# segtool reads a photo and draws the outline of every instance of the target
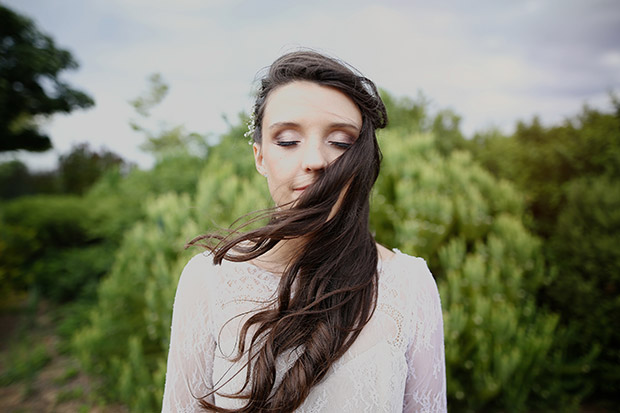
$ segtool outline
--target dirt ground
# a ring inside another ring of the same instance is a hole
[[[80,371],[77,361],[59,351],[60,338],[55,332],[55,327],[47,305],[40,304],[33,319],[19,304],[8,310],[3,309],[0,317],[0,377],[3,377],[9,368],[15,368],[16,359],[28,356],[28,352],[35,347],[44,348],[47,355],[43,367],[37,368],[27,377],[15,380],[11,383],[0,383],[0,411],[10,413],[66,413],[82,412],[103,413],[124,413],[129,411],[124,406],[106,404],[97,394],[97,382]]]

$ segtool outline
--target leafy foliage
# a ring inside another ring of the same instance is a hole
[[[469,148],[483,164],[500,177],[514,182],[528,194],[529,207],[534,217],[535,230],[547,239],[554,231],[557,219],[566,199],[564,184],[579,178],[589,176],[603,176],[620,177],[620,102],[613,100],[616,113],[605,113],[585,107],[582,112],[562,125],[547,128],[542,126],[538,118],[534,118],[530,124],[520,122],[513,136],[507,138],[497,131],[478,134],[473,140]]]
[[[55,193],[59,192],[57,174],[55,172],[32,173],[23,162],[16,160],[12,160],[4,163],[0,163],[0,199],[7,200],[30,194]]]
[[[13,345],[2,364],[6,366],[0,374],[0,386],[8,386],[19,381],[33,381],[37,373],[52,359],[44,343],[30,343],[26,342],[19,345]]]
[[[567,199],[558,219],[556,229],[549,242],[559,272],[558,276],[545,292],[557,308],[561,310],[568,324],[575,329],[573,355],[588,353],[593,347],[602,349],[599,358],[594,361],[590,385],[594,390],[607,395],[614,394],[614,383],[620,383],[620,333],[616,327],[620,310],[620,249],[620,180],[603,176],[575,179],[566,186]]]
[[[116,169],[121,173],[128,173],[132,166],[115,153],[104,149],[97,151],[91,149],[87,143],[75,145],[68,153],[59,156],[59,164],[56,169],[45,171],[30,171],[26,165],[20,161],[14,160],[0,164],[0,199],[8,200],[28,195],[53,194],[84,194],[105,174]]]
[[[62,196],[36,196],[21,198],[4,205],[1,211],[0,232],[0,250],[4,258],[0,264],[0,274],[5,295],[6,289],[19,290],[35,288],[45,293],[44,297],[59,300],[73,298],[88,279],[95,280],[107,270],[100,262],[99,253],[104,253],[96,248],[97,236],[92,230],[94,214],[87,203],[76,197]],[[75,249],[90,245],[92,252],[83,257]]]
[[[240,168],[248,171],[244,165],[251,161],[251,157],[228,158],[229,153],[239,153],[240,144],[225,136],[218,147],[214,148],[202,173],[195,198],[185,194],[167,193],[148,200],[145,219],[134,226],[126,235],[118,251],[111,272],[98,289],[98,304],[91,312],[89,326],[81,330],[74,338],[74,346],[88,371],[104,374],[113,397],[120,399],[136,411],[151,411],[160,409],[174,293],[182,268],[195,251],[183,251],[183,245],[195,235],[233,221],[240,215],[268,203],[264,183],[257,174],[236,174]]]
[[[181,247],[188,240],[182,234],[198,230],[191,218],[189,196],[169,194],[148,202],[146,221],[137,224],[127,233],[117,254],[109,276],[101,284],[98,291],[98,305],[92,310],[89,326],[78,332],[74,339],[74,346],[84,366],[90,372],[101,374],[108,382],[111,395],[130,405],[134,411],[152,411],[162,397],[165,369],[165,352],[167,348],[174,288],[181,270],[188,257]]]
[[[107,150],[102,150],[99,152],[92,151],[87,143],[75,145],[68,154],[60,156],[59,161],[59,176],[62,193],[84,194],[106,171],[128,166],[121,157]]]
[[[421,133],[430,133],[435,137],[434,144],[437,150],[444,156],[454,150],[466,148],[466,142],[460,128],[461,117],[450,109],[442,109],[432,114],[430,110],[431,101],[420,92],[416,99],[406,97],[397,98],[382,90],[381,95],[389,115],[388,129],[397,130],[405,136]]]
[[[611,100],[613,111],[607,112],[584,107],[581,113],[557,126],[543,127],[536,117],[530,124],[521,122],[512,136],[507,137],[496,131],[478,135],[473,141],[470,148],[475,157],[497,176],[514,181],[527,195],[527,207],[533,218],[529,224],[545,241],[545,255],[555,275],[549,284],[539,294],[539,302],[560,313],[562,322],[572,333],[565,336],[562,351],[570,362],[584,367],[573,375],[580,383],[572,388],[580,388],[594,400],[617,400],[615,385],[620,378],[620,352],[620,335],[615,327],[620,313],[619,288],[620,263],[617,246],[620,242],[618,227],[620,163],[620,101],[612,95]]]
[[[618,354],[604,345],[618,339],[612,323],[597,328],[618,310],[617,279],[611,275],[618,264],[617,246],[618,207],[615,157],[617,129],[614,116],[586,110],[579,120],[554,129],[521,124],[518,139],[491,132],[466,143],[459,131],[459,117],[447,109],[430,115],[427,100],[396,99],[383,93],[391,116],[390,128],[379,136],[385,162],[372,196],[371,225],[379,242],[425,258],[438,281],[444,312],[449,401],[451,411],[525,411],[532,408],[573,410],[594,387],[592,373],[617,381],[617,369],[606,361],[617,361]],[[147,136],[146,148],[158,158],[152,170],[102,168],[95,184],[76,192],[82,196],[29,196],[0,205],[1,285],[24,289],[34,287],[60,302],[96,293],[97,303],[83,315],[83,301],[78,301],[79,313],[63,329],[65,337],[78,327],[70,345],[88,371],[103,377],[108,397],[125,402],[132,411],[158,411],[161,401],[174,290],[183,266],[196,251],[185,251],[182,246],[195,235],[227,226],[245,214],[271,205],[264,179],[255,171],[251,151],[243,138],[245,118],[242,114],[227,134],[216,140],[175,127],[153,132],[134,121],[134,128]],[[151,91],[133,102],[144,121],[168,90],[159,76],[151,78]],[[550,204],[559,216],[550,224],[531,206],[537,202]],[[0,176],[21,176],[18,163],[0,170]],[[87,147],[75,148],[75,158],[94,161]],[[561,319],[539,303],[543,300],[561,312]],[[554,185],[531,181],[546,176],[554,178]],[[526,225],[545,235],[541,240],[528,231]],[[581,159],[578,153],[588,147],[589,159]],[[585,308],[594,309],[586,320]],[[544,155],[527,154],[539,149]],[[574,322],[565,322],[568,313]]]
[[[68,113],[78,108],[88,108],[94,104],[93,100],[85,93],[75,89],[59,78],[60,73],[69,69],[75,69],[79,66],[69,51],[57,48],[52,38],[40,32],[31,20],[10,10],[0,4],[0,152],[22,149],[33,151],[44,151],[52,147],[49,137],[39,131],[35,122],[35,117],[41,115],[45,116],[60,112]]]
[[[433,273],[438,278],[444,314],[449,401],[452,410],[477,411],[489,408],[523,412],[534,397],[532,383],[542,380],[542,362],[550,352],[558,318],[536,309],[535,296],[546,277],[541,255],[540,242],[525,229],[521,221],[524,208],[523,197],[506,181],[499,182],[477,164],[467,152],[454,151],[445,157],[441,154],[432,135],[403,135],[397,130],[381,134],[381,145],[384,155],[384,166],[373,197],[372,221],[379,241],[398,246],[406,252],[426,258]]]
[[[456,332],[448,337],[451,405],[466,408],[501,406],[518,412],[533,397],[527,384],[540,378],[540,361],[548,352],[556,326],[556,317],[535,311],[533,297],[544,277],[538,241],[525,231],[519,220],[524,205],[518,193],[506,182],[498,182],[476,164],[466,152],[454,152],[447,159],[441,155],[432,135],[404,135],[392,130],[381,137],[385,158],[385,167],[373,197],[373,223],[378,240],[390,245],[399,245],[404,251],[426,257],[435,273],[441,276],[440,285],[444,299],[447,331]],[[126,403],[134,410],[157,410],[161,401],[174,289],[183,266],[194,252],[182,251],[181,246],[193,236],[229,223],[248,212],[269,206],[265,182],[254,170],[251,152],[242,138],[243,126],[238,125],[209,150],[207,161],[193,195],[168,193],[151,198],[146,204],[146,216],[127,233],[117,253],[112,270],[98,289],[98,302],[91,312],[88,326],[74,336],[74,346],[86,368],[106,376],[112,396]],[[462,251],[460,256],[449,255],[456,248]],[[515,341],[524,345],[515,351],[512,345]],[[468,391],[467,402],[458,394]],[[493,256],[493,261],[486,263],[486,256]]]

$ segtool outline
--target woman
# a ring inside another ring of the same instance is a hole
[[[369,195],[379,172],[381,156],[374,130],[386,126],[387,114],[374,84],[339,61],[308,50],[286,54],[275,61],[261,84],[250,126],[257,171],[265,176],[275,206],[265,227],[243,233],[234,230],[228,236],[206,235],[193,240],[190,244],[206,246],[212,253],[196,255],[182,272],[175,300],[163,411],[270,412],[437,412],[446,410],[445,370],[442,317],[437,287],[424,261],[378,245],[369,231]]]

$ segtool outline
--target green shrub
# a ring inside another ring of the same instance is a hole
[[[184,251],[183,245],[196,235],[227,225],[240,216],[255,209],[269,206],[264,179],[254,171],[251,153],[243,143],[224,137],[220,144],[211,151],[206,167],[201,172],[196,197],[171,193],[145,200],[145,218],[133,226],[126,234],[116,255],[111,271],[99,286],[97,304],[91,312],[88,325],[73,337],[74,348],[86,370],[103,376],[112,397],[129,405],[132,411],[154,411],[160,409],[165,373],[173,300],[178,278],[189,257],[197,253],[196,249]],[[245,157],[239,155],[242,149],[247,152]]]
[[[620,336],[616,327],[620,311],[619,286],[620,263],[618,246],[620,193],[620,101],[612,95],[612,111],[597,110],[586,107],[578,114],[557,125],[545,128],[536,117],[529,123],[520,122],[514,134],[508,138],[497,131],[478,135],[470,144],[471,151],[479,161],[497,176],[513,181],[526,195],[528,211],[533,218],[526,223],[546,242],[542,249],[555,277],[538,294],[539,305],[550,308],[561,315],[560,323],[568,330],[563,337],[564,342],[557,339],[553,354],[563,354],[565,366],[557,365],[556,374],[560,374],[564,388],[563,395],[585,397],[595,404],[618,404],[617,384],[620,379]]]
[[[113,252],[116,246],[114,237],[109,229],[120,214],[114,214],[114,207],[118,212],[123,206],[119,204],[99,203],[87,198],[72,196],[40,196],[24,197],[3,204],[0,211],[0,251],[4,259],[0,263],[0,277],[5,297],[11,291],[27,290],[34,288],[40,291],[43,298],[64,302],[93,291],[100,277],[108,271],[113,260]]]
[[[551,304],[562,311],[568,325],[579,332],[572,337],[573,346],[568,353],[574,358],[587,354],[594,348],[600,348],[600,354],[587,371],[582,371],[582,375],[597,383],[597,392],[614,396],[620,379],[620,332],[617,327],[620,311],[620,186],[619,181],[602,176],[574,180],[566,188],[567,200],[559,217],[555,232],[549,243],[556,263],[558,274],[545,292],[551,299]]]
[[[25,228],[31,229],[35,232],[38,242],[29,253],[33,254],[39,251],[36,248],[52,245],[56,248],[63,247],[70,247],[83,244],[91,239],[88,233],[89,221],[88,205],[82,202],[80,198],[75,196],[42,196],[23,197],[2,205],[2,223],[15,231],[19,231]]]
[[[545,381],[544,359],[550,354],[557,329],[557,317],[537,308],[535,301],[536,293],[548,278],[544,269],[540,241],[526,230],[522,223],[524,199],[512,185],[494,178],[473,160],[468,153],[453,151],[446,155],[440,153],[433,137],[429,135],[403,135],[394,130],[381,134],[381,145],[384,156],[384,166],[373,196],[372,220],[378,241],[398,246],[405,252],[424,257],[438,281],[444,314],[449,406],[451,411],[501,410],[515,412],[526,411],[539,395],[532,392],[535,384]]]
[[[110,273],[101,283],[98,290],[98,300],[89,317],[89,325],[77,332],[73,340],[75,350],[82,364],[89,372],[102,375],[112,398],[125,402],[135,411],[154,411],[160,402],[165,370],[165,357],[168,345],[172,303],[178,276],[193,251],[183,251],[183,246],[190,236],[199,232],[191,214],[190,197],[169,194],[147,201],[145,220],[136,224],[125,236],[117,253]]]
[[[81,295],[94,298],[96,288],[100,278],[108,271],[113,262],[115,247],[109,244],[95,244],[95,245],[76,248],[68,248],[45,253],[33,263],[30,270],[38,289],[44,293],[45,298],[58,302],[67,302],[75,299]]]
[[[549,353],[558,319],[536,309],[533,298],[544,277],[539,242],[524,229],[520,221],[524,206],[521,197],[509,184],[495,180],[463,152],[454,152],[446,158],[440,155],[431,136],[412,136],[405,139],[396,132],[388,132],[381,138],[385,159],[384,170],[373,195],[373,224],[379,241],[426,258],[438,277],[444,303],[450,402],[454,409],[502,408],[521,412],[532,397],[530,384],[541,380],[541,361]],[[243,214],[269,205],[265,182],[254,170],[251,153],[242,141],[225,137],[211,152],[198,184],[196,196],[168,194],[146,201],[146,217],[127,233],[116,255],[112,270],[99,287],[97,304],[90,314],[89,325],[74,336],[74,345],[84,366],[105,377],[112,397],[123,401],[136,411],[157,410],[161,401],[172,304],[176,283],[182,268],[194,251],[183,251],[182,244],[195,235],[231,222]]]
[[[36,196],[19,198],[4,204],[0,207],[0,254],[4,257],[0,264],[0,278],[4,295],[15,290],[26,290],[33,287],[44,287],[40,283],[42,282],[32,270],[45,254],[52,255],[65,248],[74,248],[92,241],[92,237],[89,233],[89,209],[79,198],[71,196]]]
[[[3,370],[0,374],[0,386],[7,386],[20,381],[32,381],[41,369],[52,359],[45,345],[46,344],[35,344],[30,342],[30,340],[24,340],[11,347],[5,356],[6,360],[2,360],[4,366]]]

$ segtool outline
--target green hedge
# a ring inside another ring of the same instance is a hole
[[[500,409],[507,411],[525,411],[541,396],[531,391],[543,380],[541,363],[548,356],[556,330],[557,317],[536,308],[534,298],[537,290],[546,279],[539,241],[522,226],[523,199],[510,184],[495,179],[476,164],[468,154],[457,151],[446,157],[441,156],[431,135],[406,135],[393,131],[382,134],[381,143],[384,153],[384,170],[373,195],[373,226],[379,241],[427,259],[438,280],[444,307],[450,410]],[[97,304],[90,314],[89,324],[74,336],[74,346],[87,370],[103,375],[111,396],[128,404],[132,411],[153,411],[159,409],[162,395],[173,295],[182,267],[196,251],[184,251],[183,246],[191,237],[232,221],[243,214],[269,205],[265,182],[254,170],[250,150],[241,139],[235,140],[228,136],[212,149],[194,195],[164,194],[146,201],[146,217],[127,233],[117,253],[112,270],[99,287]]]

